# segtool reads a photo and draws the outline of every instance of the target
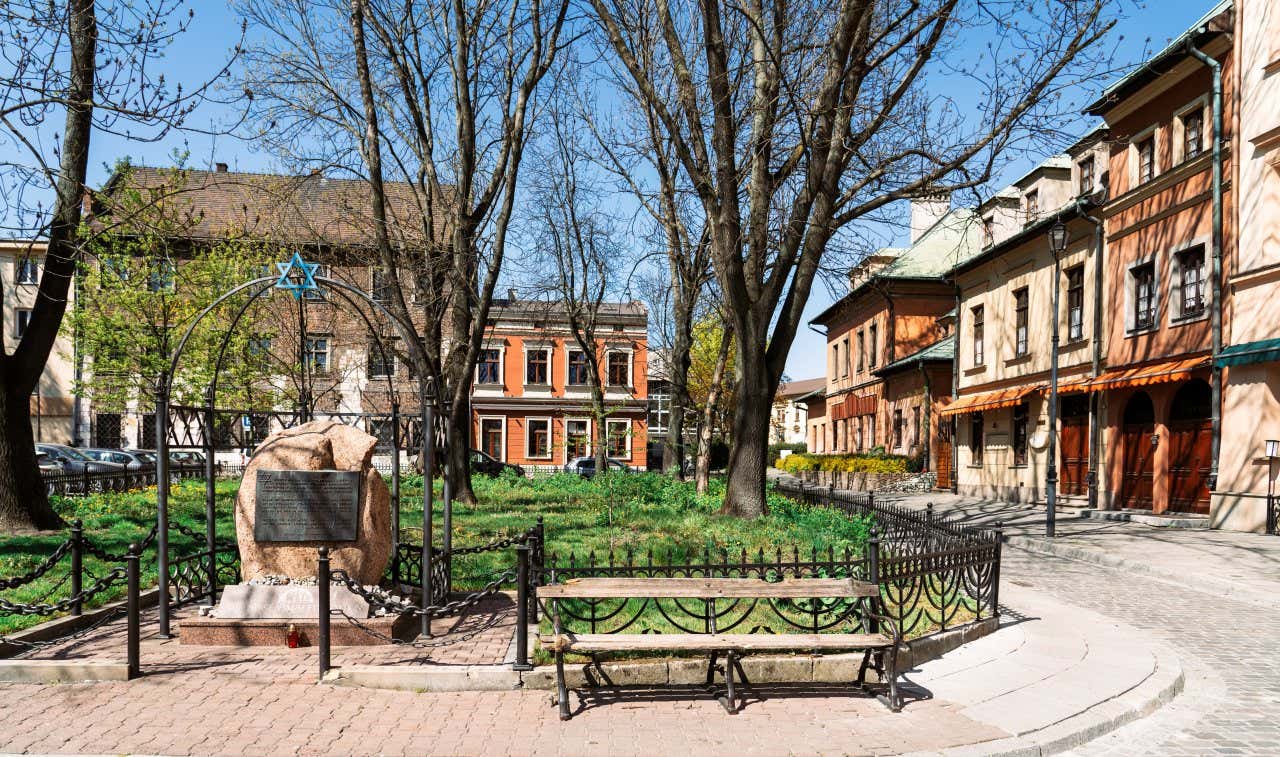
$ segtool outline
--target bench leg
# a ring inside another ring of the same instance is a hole
[[[724,707],[729,714],[736,714],[738,710],[735,683],[735,675],[736,661],[734,652],[728,652],[726,658],[725,672],[726,688],[726,693],[721,702]]]
[[[892,712],[900,712],[903,706],[897,680],[898,675],[897,666],[897,646],[891,646],[884,654],[883,659],[885,663],[882,667],[880,673],[882,682],[887,684],[884,694],[877,697],[886,704]]]
[[[719,652],[712,652],[709,658],[706,679],[706,686],[709,688],[714,686],[714,676],[718,669],[717,664],[719,657]]]
[[[557,649],[555,656],[555,660],[557,681],[557,690],[558,702],[560,711],[559,716],[562,721],[567,721],[571,716],[569,706],[568,694],[564,670],[563,652]]]
[[[855,688],[862,689],[865,687],[866,673],[871,664],[871,649],[865,650],[855,683]]]

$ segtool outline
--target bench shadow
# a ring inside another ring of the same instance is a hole
[[[592,710],[619,704],[707,701],[715,702],[726,694],[724,685],[718,682],[714,685],[697,684],[609,685],[571,689],[571,694],[577,694],[577,706],[571,712],[573,716]],[[882,698],[887,688],[879,683],[860,688],[851,683],[806,682],[802,683],[787,683],[737,684],[741,712],[756,704],[774,699],[824,699],[838,697],[868,701],[890,713]],[[904,710],[913,703],[932,699],[933,695],[928,689],[899,675],[899,691],[903,699]]]

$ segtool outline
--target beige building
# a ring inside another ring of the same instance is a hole
[[[79,437],[75,421],[73,340],[64,332],[55,344],[37,388],[30,399],[33,431],[36,441],[65,444],[74,443]],[[0,286],[3,292],[4,345],[6,353],[10,353],[17,345],[28,323],[35,301],[46,249],[45,242],[4,240],[0,242]],[[70,294],[74,299],[74,286]]]
[[[1067,232],[1065,251],[1058,262],[1059,310],[1059,387],[1091,377],[1096,369],[1095,277],[1099,234],[1089,215],[1097,206],[1099,183],[1096,176],[1080,168],[1092,160],[1100,162],[1101,132],[1093,132],[1073,148],[1072,154],[1052,157],[979,207],[985,239],[983,252],[952,271],[960,297],[957,310],[956,399],[940,412],[955,421],[956,490],[963,494],[1019,501],[1041,501],[1044,496],[1050,439],[1048,387],[1050,383],[1055,262],[1049,239],[1050,229],[1061,221]],[[1059,492],[1083,499],[1089,491],[1091,408],[1087,395],[1063,393],[1059,403],[1058,441]]]
[[[825,390],[826,381],[824,377],[786,382],[780,384],[776,393],[771,419],[769,440],[771,444],[796,444],[808,442],[808,422],[809,416],[807,398],[817,390]]]
[[[1237,98],[1234,106],[1238,121],[1229,150],[1239,159],[1230,161],[1228,177],[1239,189],[1236,269],[1226,271],[1226,288],[1234,314],[1223,337],[1226,346],[1217,361],[1223,368],[1221,449],[1218,482],[1212,494],[1211,518],[1215,526],[1237,530],[1260,531],[1265,528],[1268,485],[1280,472],[1280,461],[1265,458],[1265,441],[1280,440],[1280,300],[1276,295],[1280,284],[1280,5],[1266,0],[1236,0],[1233,42]]]

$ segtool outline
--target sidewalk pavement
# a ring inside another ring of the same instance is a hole
[[[1280,599],[1280,536],[1217,530],[1158,527],[1136,522],[1105,520],[1082,508],[1058,507],[1055,523],[1056,537],[1045,538],[1045,508],[1043,504],[1012,503],[960,496],[942,492],[915,494],[877,494],[877,500],[922,509],[932,502],[935,513],[950,521],[989,527],[1000,521],[1008,544],[1032,552],[1057,556],[1119,569],[1239,601],[1273,607]]]

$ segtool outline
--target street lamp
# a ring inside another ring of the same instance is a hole
[[[1266,440],[1265,445],[1266,456],[1268,460],[1268,487],[1266,521],[1266,530],[1268,534],[1277,534],[1277,516],[1274,493],[1275,471],[1275,459],[1280,456],[1280,440]]]
[[[1046,536],[1051,538],[1055,536],[1056,524],[1056,494],[1057,476],[1056,455],[1057,439],[1058,387],[1060,294],[1060,260],[1067,243],[1067,226],[1059,219],[1049,228],[1049,237],[1050,249],[1054,257],[1052,294],[1050,391],[1049,404],[1049,441],[1047,451],[1046,480]]]

